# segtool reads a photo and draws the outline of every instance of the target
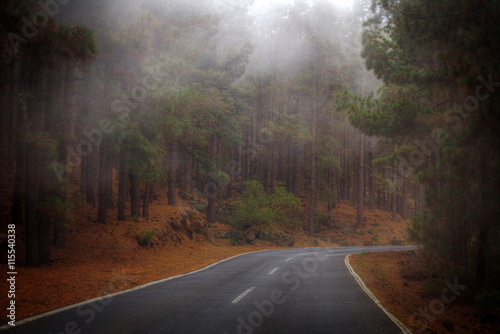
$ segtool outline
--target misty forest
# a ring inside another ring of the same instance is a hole
[[[436,277],[459,277],[478,300],[488,307],[500,306],[500,262],[500,116],[500,2],[493,0],[357,0],[349,2],[326,0],[141,0],[33,1],[4,0],[0,6],[1,53],[0,58],[0,167],[2,199],[2,233],[12,224],[17,230],[16,258],[20,266],[35,267],[51,264],[52,252],[69,246],[68,231],[77,219],[77,206],[90,207],[86,223],[105,227],[116,221],[126,223],[148,218],[155,202],[174,207],[188,204],[200,212],[207,227],[220,222],[240,231],[254,224],[302,231],[308,238],[317,238],[321,223],[341,204],[351,206],[355,213],[354,229],[363,225],[367,214],[379,209],[406,223],[407,243],[417,245],[429,271]]]

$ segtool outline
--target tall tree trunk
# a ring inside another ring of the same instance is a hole
[[[79,133],[82,134],[85,127],[84,123],[89,117],[89,105],[88,101],[89,91],[89,70],[87,67],[83,70],[82,85],[82,92],[81,109],[82,107],[81,115],[81,119],[79,123],[78,130]],[[81,159],[81,167],[80,172],[81,176],[80,181],[80,193],[87,195],[88,191],[87,188],[90,183],[86,179],[90,177],[89,173],[90,155],[94,149],[93,144],[89,142],[90,146],[88,149],[88,154],[82,154]],[[79,135],[81,141],[86,140],[83,135]]]
[[[143,206],[142,217],[146,217],[145,218],[149,217],[149,205],[151,202],[152,193],[153,187],[153,183],[148,176],[148,180],[145,184],[144,195],[143,202]],[[149,164],[147,168],[147,174],[151,174],[153,171],[153,166]]]
[[[233,181],[236,177],[238,175],[239,165],[239,145],[235,144],[233,146],[233,159],[229,165],[228,163],[228,172],[229,178],[228,183],[226,189],[226,195],[227,199],[231,199],[232,197],[232,189]]]
[[[92,207],[96,207],[96,198],[95,196],[96,180],[98,177],[99,149],[98,151],[99,146],[96,146],[86,160],[85,166],[87,175],[85,180],[87,184],[85,188],[86,192],[86,202],[90,204]]]
[[[14,87],[18,78],[14,78],[14,72],[12,68],[3,69],[4,74],[0,78],[0,96],[0,172],[2,176],[8,169],[8,165],[11,158],[9,151],[9,139],[11,135],[11,131],[10,124],[11,126],[10,118],[15,116],[15,110],[11,102],[15,99],[12,94],[12,87]],[[0,61],[1,66],[3,67],[3,61]],[[11,59],[6,59],[8,63]],[[3,60],[1,56],[0,60]]]
[[[38,236],[38,226],[39,222],[37,213],[39,181],[38,168],[38,150],[35,142],[28,141],[26,152],[26,168],[25,199],[26,249],[26,264],[29,266],[38,266],[41,264],[40,259]]]
[[[10,103],[12,100],[9,96],[11,85],[18,80],[10,76],[13,74],[11,68],[4,68],[2,72],[2,76],[0,76],[0,93],[0,175],[4,175],[8,168],[7,167],[8,161],[10,161],[10,157],[8,153],[10,117],[15,114],[15,110],[11,107]],[[2,58],[7,55],[4,53],[0,58],[0,66],[4,67],[4,64],[10,62],[10,57]],[[4,48],[0,48],[0,51],[5,52]]]
[[[111,204],[113,203],[112,190],[110,193],[110,183],[112,185],[112,154],[113,144],[112,139],[109,135],[103,137],[100,147],[99,168],[99,176],[98,195],[99,199],[98,212],[98,221],[106,225],[106,218],[107,210],[111,208]]]
[[[148,182],[145,185],[144,193],[143,204],[142,217],[146,218],[149,217],[149,205],[151,201],[152,185],[152,183]]]
[[[380,210],[382,209],[382,194],[380,190],[378,188],[377,191],[377,202],[376,200],[377,209]]]
[[[287,155],[286,157],[287,161],[286,166],[287,164],[286,173],[286,184],[287,192],[293,192],[293,150],[291,145],[288,145],[287,150]]]
[[[184,179],[184,189],[190,191],[192,188],[192,173],[193,157],[191,153],[187,151],[185,151],[185,158]]]
[[[278,147],[277,174],[277,183],[282,186],[285,181],[284,172],[285,174],[284,160],[284,156],[283,147]]]
[[[360,227],[362,223],[363,217],[364,195],[363,191],[364,189],[364,141],[365,137],[364,134],[361,134],[360,142],[359,159],[358,181],[358,205],[357,210],[356,227]]]
[[[374,156],[375,144],[373,140],[370,140],[370,146],[368,154],[368,159],[367,163],[368,171],[368,188],[370,200],[369,201],[369,209],[370,211],[374,211],[375,205],[375,199],[376,195],[375,190],[375,174],[373,168],[374,168],[373,164]]]
[[[488,156],[492,153],[487,148],[483,147],[481,150],[480,163],[480,190],[481,188],[480,199],[481,207],[484,208],[478,221],[479,233],[477,244],[476,267],[475,280],[478,287],[484,287],[487,279],[488,267],[488,258],[489,252],[488,237],[491,224],[490,222],[492,218],[487,211],[490,208],[484,203],[487,202],[491,195],[488,190],[491,189],[489,184],[490,180],[488,172],[489,159]]]
[[[216,204],[217,198],[219,191],[219,187],[217,182],[209,177],[207,185],[205,191],[207,194],[208,199],[207,208],[207,224],[214,224],[216,221]],[[210,162],[209,170],[213,172],[216,171],[215,160],[217,153],[217,139],[213,134],[208,141],[208,146],[209,164]]]
[[[311,165],[310,186],[310,192],[309,215],[309,236],[312,237],[314,236],[314,231],[316,199],[316,118],[317,114],[316,110],[317,100],[317,72],[316,63],[313,63],[312,74],[312,101],[311,106],[312,110],[311,131],[311,154],[310,161]]]
[[[396,220],[397,218],[397,183],[398,179],[397,176],[398,168],[397,164],[397,160],[395,157],[393,164],[392,186],[391,192],[391,196],[392,216],[392,220]],[[396,143],[394,151],[397,152],[397,145]]]
[[[20,226],[24,224],[23,212],[24,208],[25,190],[25,180],[26,172],[25,168],[26,164],[25,162],[26,156],[26,127],[25,114],[26,112],[25,107],[26,103],[19,103],[16,118],[17,116],[16,139],[16,145],[15,149],[16,157],[14,184],[12,206],[12,221],[16,226]]]
[[[402,182],[402,194],[401,213],[402,219],[406,219],[407,217],[407,199],[408,201],[407,194],[407,178],[405,177],[403,177]]]
[[[168,158],[168,176],[167,183],[168,189],[167,193],[168,203],[169,206],[173,206],[177,203],[175,202],[176,188],[176,178],[177,168],[178,142],[175,138],[173,142],[169,145]]]
[[[63,116],[63,95],[64,91],[63,82],[61,78],[62,74],[55,58],[51,60],[48,70],[46,107],[45,122],[45,132],[51,135],[59,141],[58,151],[59,155],[55,157],[62,166],[66,165],[66,156],[59,156],[63,150],[59,147],[63,145],[62,130],[62,124],[61,120]],[[41,214],[39,224],[39,242],[41,261],[43,263],[49,263],[50,255],[46,250],[50,250],[50,217],[45,214]],[[56,213],[54,231],[53,243],[56,248],[61,249],[65,248],[64,230],[61,232],[65,224],[65,215],[61,213]],[[67,205],[66,187],[65,183],[55,179],[52,183],[56,190],[54,194],[60,198],[61,202]],[[42,198],[50,196],[49,191],[42,186],[40,190],[40,195]],[[62,178],[67,180],[66,173]]]
[[[91,143],[92,147],[90,154],[85,157],[82,157],[84,172],[85,175],[81,182],[86,182],[85,189],[86,200],[92,207],[96,207],[96,196],[95,196],[98,177],[99,163],[99,158],[100,152],[99,152],[101,137],[93,134],[92,131],[88,131],[84,139]],[[95,90],[94,85],[92,85],[90,77],[95,75],[95,66],[91,66],[91,68],[85,70],[84,75],[84,80],[83,84],[84,88],[84,109],[86,114],[88,114],[88,109],[92,110],[96,106],[88,98],[89,95],[98,94],[92,90]],[[89,71],[91,72],[89,76]]]
[[[243,126],[242,133],[242,143],[240,147],[241,172],[241,188],[243,191],[244,185],[244,181],[245,183],[248,179],[248,166],[247,151],[250,149],[251,143],[246,143],[245,139],[247,135],[247,131],[246,133],[247,126]]]
[[[36,139],[33,137],[37,134],[41,120],[41,115],[39,115],[38,102],[40,65],[38,61],[35,57],[30,57],[29,89],[30,95],[27,102],[27,116],[28,124],[26,148],[26,164],[25,169],[26,173],[25,182],[25,213],[26,255],[26,262],[27,266],[37,266],[41,265],[38,235],[39,222],[37,208],[38,210],[38,196],[40,175],[39,160],[39,150]]]
[[[72,115],[72,102],[74,91],[74,65],[73,61],[69,60],[66,63],[66,70],[64,80],[63,102],[63,106],[65,106],[66,110],[61,110],[60,114]],[[65,247],[65,242],[66,222],[63,215],[57,215],[54,231],[54,237],[53,242],[57,249],[61,249]],[[66,120],[71,117],[63,117],[66,121],[62,128],[63,127],[61,144],[59,148],[59,159],[66,165],[68,155],[66,147],[69,145],[69,140],[70,132],[68,128],[70,123]],[[60,200],[67,205],[68,197],[66,185],[62,185],[59,189],[59,194]]]
[[[105,142],[107,139],[107,151],[108,153],[106,157],[105,164],[105,188],[107,204],[108,209],[114,208],[113,183],[113,168],[114,156],[113,152],[114,142],[112,135],[108,135],[107,138],[103,139]]]
[[[354,132],[353,139],[353,156],[352,154],[353,166],[352,173],[353,177],[352,198],[352,206],[355,207],[358,201],[357,197],[358,195],[358,176],[359,170],[358,172],[357,155],[358,148],[357,143],[357,135],[358,131],[357,130]]]
[[[126,207],[126,178],[127,180],[126,173],[126,150],[125,146],[122,142],[120,146],[119,158],[118,185],[118,220],[123,222],[126,218],[126,213],[125,215]]]
[[[276,150],[273,143],[272,145],[271,150],[270,165],[271,163],[270,170],[270,192],[271,194],[275,192],[276,174],[275,170],[276,168],[276,161],[275,152]]]
[[[130,167],[129,172],[130,189],[131,205],[131,217],[136,218],[140,217],[140,200],[141,194],[140,183],[140,179],[135,169]]]
[[[344,177],[345,183],[345,199],[346,201],[350,201],[351,199],[351,179],[352,181],[351,175],[352,171],[351,170],[350,158],[346,158],[346,160],[344,172],[345,178]]]
[[[295,196],[299,197],[301,196],[300,191],[301,193],[301,177],[300,154],[300,146],[299,142],[296,142],[293,147],[292,158],[292,192]]]
[[[334,173],[332,170],[328,169],[327,171],[326,169],[327,179],[327,191],[328,195],[327,206],[327,213],[333,212],[332,211],[335,205],[334,198],[335,191],[334,182]]]
[[[18,123],[19,115],[18,115],[20,108],[19,93],[21,88],[21,84],[17,82],[19,82],[21,67],[21,62],[19,61],[14,65],[13,72],[13,79],[10,92],[11,102],[10,107],[11,113],[9,130],[10,134],[8,141],[9,157],[9,166],[11,170],[14,170],[14,165],[16,157],[16,141],[19,134],[18,130]]]

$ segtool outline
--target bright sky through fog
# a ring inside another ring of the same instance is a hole
[[[351,7],[353,4],[354,0],[329,0],[339,6],[346,7]]]
[[[254,0],[254,4],[260,7],[264,7],[268,4],[273,2],[282,3],[293,2],[293,0]],[[346,8],[352,7],[354,0],[328,0],[330,1],[338,6]]]

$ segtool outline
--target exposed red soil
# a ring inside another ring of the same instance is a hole
[[[480,312],[469,302],[465,304],[465,298],[469,298],[472,288],[450,276],[447,280],[456,291],[456,296],[444,280],[420,277],[425,270],[417,251],[401,251],[399,252],[383,252],[359,254],[349,256],[350,262],[353,268],[362,278],[366,285],[386,308],[414,333],[432,333],[436,334],[447,333],[500,333],[500,324],[494,321],[495,315],[497,320],[500,314]],[[433,291],[428,290],[429,282],[432,282]]]

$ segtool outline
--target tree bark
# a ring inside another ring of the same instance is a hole
[[[34,144],[38,150],[38,156],[37,160],[39,165],[39,182],[37,212],[38,225],[37,230],[40,264],[46,264],[50,263],[50,244],[51,218],[49,213],[45,212],[41,206],[40,199],[44,199],[50,196],[58,196],[62,203],[66,205],[65,186],[62,185],[58,187],[54,180],[50,182],[52,174],[48,175],[41,166],[46,167],[53,161],[52,159],[60,157],[48,157],[46,149],[37,142]],[[35,120],[38,124],[33,128],[35,136],[37,131],[48,133],[46,121],[47,113],[47,103],[41,103],[42,97],[47,96],[47,87],[45,84],[48,71],[45,67],[40,69],[37,96],[38,101]]]
[[[301,184],[301,177],[300,154],[300,145],[297,141],[293,146],[292,159],[292,192],[295,196],[300,198]]]
[[[207,207],[207,224],[215,224],[216,220],[216,203],[218,194],[220,190],[217,182],[209,177],[208,183],[205,187],[205,192],[207,196],[208,200]],[[216,169],[215,162],[215,158],[217,154],[217,142],[216,138],[213,134],[208,141],[208,151],[210,164],[209,169],[214,173]]]
[[[82,86],[81,115],[81,119],[79,123],[78,130],[80,134],[80,139],[82,142],[86,140],[83,135],[83,131],[85,128],[84,121],[89,118],[89,107],[88,103],[89,89],[89,69],[85,68],[83,71]],[[89,186],[89,182],[86,180],[90,177],[89,173],[90,155],[94,149],[93,144],[88,141],[86,141],[90,143],[90,147],[86,148],[88,154],[82,154],[81,158],[80,181],[80,193],[87,195],[88,193],[87,187]]]
[[[394,159],[393,166],[392,184],[391,195],[392,216],[393,221],[397,219],[397,182],[398,180],[397,175],[398,169],[397,165],[397,161],[398,160]],[[394,152],[397,152],[397,143],[395,146]]]
[[[72,102],[74,91],[74,65],[73,61],[69,60],[66,63],[66,70],[64,80],[63,105],[66,107],[66,110],[61,110],[60,114],[71,114],[72,110]],[[59,214],[56,218],[57,222],[54,229],[54,237],[53,242],[56,248],[60,249],[64,248],[65,244],[66,221],[63,215]],[[69,143],[69,122],[67,122],[68,117],[63,117],[66,121],[63,127],[61,144],[59,148],[59,158],[61,162],[66,163],[68,154],[67,151],[67,147]],[[68,197],[66,185],[61,185],[58,190],[60,199],[65,205],[69,205],[67,197]],[[46,239],[49,233],[49,227],[44,227],[45,233],[47,233]]]
[[[316,101],[317,97],[317,74],[316,63],[313,63],[312,74],[312,101],[311,106],[312,110],[311,131],[311,154],[310,161],[311,165],[310,184],[310,192],[309,215],[309,237],[314,237],[315,210],[316,204],[316,121],[317,112],[316,111],[317,105]]]
[[[148,182],[145,186],[144,193],[143,204],[142,217],[146,218],[149,217],[149,206],[151,199],[151,192],[152,184]]]
[[[123,222],[126,218],[126,213],[125,215],[126,207],[126,150],[125,145],[122,143],[120,149],[119,156],[118,187],[118,220]]]
[[[326,169],[327,179],[327,191],[328,195],[327,204],[327,213],[331,213],[334,207],[335,207],[334,196],[335,192],[334,181],[334,173],[332,170],[328,169],[327,171]]]
[[[358,196],[357,194],[358,200],[357,214],[356,223],[356,227],[361,227],[363,218],[364,196],[363,192],[364,188],[364,141],[365,137],[364,134],[361,134],[360,142],[359,157],[359,161],[358,180],[357,178],[358,186]]]
[[[26,172],[25,168],[26,164],[25,160],[26,158],[26,132],[25,111],[23,108],[24,103],[20,103],[18,106],[17,114],[16,145],[15,151],[16,155],[15,173],[13,194],[12,215],[12,221],[16,226],[20,226],[24,224],[24,219],[23,215],[25,195],[25,180]]]
[[[168,189],[167,193],[168,203],[169,206],[173,206],[177,203],[175,201],[176,189],[176,178],[177,168],[178,142],[175,138],[174,142],[169,145],[168,160],[168,174],[167,185]]]
[[[402,196],[401,209],[401,213],[402,219],[406,219],[407,217],[407,178],[405,177],[403,177],[402,184]]]
[[[368,159],[367,163],[368,171],[368,188],[370,200],[369,201],[369,209],[370,211],[374,211],[375,205],[375,199],[376,195],[375,188],[375,174],[373,169],[374,167],[373,165],[375,145],[373,140],[370,140],[370,146],[368,154]]]
[[[129,172],[130,189],[131,205],[131,217],[136,218],[140,217],[140,200],[141,194],[140,183],[140,179],[135,169],[130,167]]]
[[[193,158],[191,153],[187,151],[185,151],[185,158],[184,179],[184,189],[190,191],[192,188],[192,170]]]
[[[151,201],[153,187],[153,183],[149,177],[149,175],[154,171],[153,166],[149,164],[147,168],[148,179],[145,184],[143,202],[143,206],[142,217],[146,217],[145,218],[149,217],[149,204],[150,204],[152,200]]]
[[[490,222],[491,218],[488,212],[482,211],[481,216],[478,220],[479,235],[478,236],[477,246],[476,265],[475,280],[478,287],[485,286],[488,270],[488,256],[489,250],[488,241],[488,237],[491,224]],[[481,187],[480,200],[483,208],[487,209],[489,208],[483,204],[488,200],[490,196],[488,192],[490,179],[488,173],[488,155],[491,154],[484,146],[481,151],[480,164],[480,183]]]
[[[112,188],[112,139],[108,136],[104,136],[101,143],[100,147],[99,168],[99,176],[98,195],[99,199],[98,212],[98,221],[106,225],[106,218],[107,210],[111,208],[110,203],[112,204],[112,190],[110,193],[110,184]]]
[[[285,177],[284,174],[285,170],[284,163],[284,159],[283,148],[281,147],[278,148],[277,173],[277,183],[282,186],[285,181]]]
[[[38,204],[39,176],[40,170],[39,165],[39,150],[35,138],[29,138],[26,143],[26,163],[25,170],[26,174],[25,181],[25,215],[26,253],[26,266],[37,266],[41,265],[38,235],[38,227],[39,223],[37,210]],[[38,60],[31,56],[29,66],[30,70],[29,79],[29,88],[30,96],[27,100],[27,116],[28,124],[27,137],[36,133],[41,121],[38,108],[39,78],[40,65]]]
[[[86,200],[92,207],[96,207],[96,196],[95,196],[98,177],[99,163],[99,154],[100,142],[103,139],[99,137],[98,138],[94,137],[91,141],[88,137],[84,139],[87,140],[92,144],[92,150],[89,155],[83,158],[85,162],[83,166],[85,169],[85,175],[84,179],[86,183],[85,190]],[[87,71],[85,71],[84,78],[84,91],[87,94],[91,94],[95,93],[92,91],[93,87],[90,82],[90,79],[88,75]],[[85,109],[89,108],[90,110],[94,105],[88,100],[87,96],[84,96],[85,105]],[[93,74],[95,70],[95,66],[88,70]]]

